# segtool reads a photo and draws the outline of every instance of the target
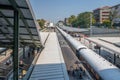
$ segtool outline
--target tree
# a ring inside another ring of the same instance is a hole
[[[76,16],[75,15],[71,15],[68,19],[68,24],[71,25],[72,25],[72,23],[76,20]]]
[[[43,27],[44,29],[44,25],[46,21],[43,19],[38,19],[37,21],[42,29]]]
[[[79,27],[88,28],[90,25],[90,14],[94,15],[93,14],[92,12],[86,12],[78,14],[78,16],[72,15],[68,18],[68,22],[70,26],[71,25],[74,27]],[[92,17],[92,24],[96,23],[95,22],[95,20],[93,16]]]
[[[94,15],[90,12],[83,12],[85,13],[80,13],[77,17],[78,21],[77,25],[78,23],[78,25],[83,27],[86,28],[90,27],[90,14]],[[92,18],[92,24],[96,23],[95,22],[95,20],[93,16]]]
[[[106,27],[110,27],[111,23],[110,24],[110,20],[104,20],[102,24],[103,25]]]

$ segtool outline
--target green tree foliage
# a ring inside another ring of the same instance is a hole
[[[110,20],[104,20],[102,24],[104,26],[109,28],[111,24]]]
[[[43,27],[44,29],[44,25],[46,21],[43,19],[38,19],[37,21],[42,29]]]
[[[78,16],[78,25],[80,25],[82,27],[86,28],[90,26],[90,12],[83,12],[85,13],[80,13]]]
[[[70,25],[74,24],[72,23],[75,22],[76,18],[76,16],[72,15],[68,18],[68,24]]]
[[[68,19],[69,24],[73,26],[74,27],[79,27],[88,28],[90,25],[90,14],[93,14],[90,12],[83,12],[85,13],[80,13],[77,17],[73,15],[71,15]],[[94,16],[92,19],[92,24],[96,23],[95,22]]]

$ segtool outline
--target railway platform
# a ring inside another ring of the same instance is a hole
[[[69,79],[66,68],[65,64],[61,50],[58,40],[57,36],[55,32],[51,32],[49,35],[48,39],[46,40],[45,47],[41,53],[38,59],[31,75],[29,80],[69,80]]]

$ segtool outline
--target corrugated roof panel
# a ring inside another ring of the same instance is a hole
[[[0,40],[3,42],[10,42],[10,40]]]
[[[31,31],[33,34],[37,34],[37,30],[35,29],[31,29]]]
[[[0,33],[0,38],[5,38],[5,36],[4,36],[1,34]]]
[[[39,44],[40,41],[39,40],[34,42],[36,42],[36,44]]]
[[[5,19],[0,17],[0,25],[8,25],[8,24],[5,20]]]
[[[13,11],[11,10],[4,10],[2,9],[0,10],[3,14],[4,12],[4,15],[9,17],[13,17]]]
[[[30,36],[25,35],[21,35],[20,34],[21,38],[26,39],[31,39]]]
[[[5,37],[1,37],[1,39],[5,40],[7,38]]]
[[[27,30],[25,29],[27,28],[19,28],[19,33],[25,34],[29,34]]]
[[[10,24],[14,25],[13,24],[13,18],[6,18],[9,20]],[[8,23],[8,25],[9,25],[9,24]]]
[[[28,14],[31,12],[27,9],[21,9],[22,12],[26,19],[27,18],[33,19],[31,15],[32,14]]]
[[[30,5],[29,0],[11,0],[9,3],[9,0],[0,0],[0,5],[2,9],[0,9],[0,29],[3,31],[0,31],[0,34],[3,34],[5,36],[6,40],[9,40],[9,36],[10,38],[12,33],[13,35],[13,29],[14,25],[13,27],[14,23],[13,25],[14,19],[14,15],[13,11],[15,11],[12,9],[17,9],[20,15],[19,20],[19,26],[20,28],[19,27],[20,38],[18,39],[23,39],[23,40],[19,40],[22,41],[24,41],[24,38],[25,39],[30,39],[29,43],[30,41],[33,45],[34,43],[37,46],[38,45],[42,44],[40,42],[40,37],[38,32],[34,15],[32,9]],[[39,40],[39,42],[37,42],[37,45],[36,44],[34,40],[34,35],[35,37],[36,35],[35,39]],[[29,38],[25,38],[23,37],[26,36],[24,37],[29,36]],[[0,41],[2,38],[4,37],[0,37]],[[27,43],[29,41],[25,41]],[[0,46],[2,46],[1,44]],[[11,42],[12,44],[12,41]],[[7,43],[6,44],[7,46]]]
[[[22,20],[20,18],[19,21],[19,26],[25,26]]]
[[[15,0],[18,5],[18,6],[23,7],[28,7],[26,1],[27,0]]]
[[[34,39],[38,40],[40,39],[36,36],[33,36]]]
[[[28,43],[33,43],[33,41],[29,40],[23,40]]]
[[[9,1],[7,0],[0,0],[0,4],[6,5],[10,5]]]
[[[9,34],[12,34],[13,36],[13,27],[7,27],[8,29]]]
[[[35,26],[35,24],[33,20],[27,20],[28,26]]]

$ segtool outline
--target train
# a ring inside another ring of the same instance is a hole
[[[58,27],[57,28],[59,31],[63,36],[73,50],[76,54],[77,57],[82,61],[84,65],[88,70],[90,73],[91,71],[91,76],[96,80],[120,80],[120,69],[105,59],[96,53],[80,43],[80,42],[76,40],[68,34]]]

